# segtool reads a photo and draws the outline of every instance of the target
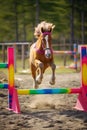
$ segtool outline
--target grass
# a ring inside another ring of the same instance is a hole
[[[57,67],[56,70],[56,74],[69,73],[74,73],[77,71],[75,69],[71,69],[67,68],[69,69],[63,67],[64,65],[64,59],[66,63],[66,65],[70,65],[70,64],[74,63],[73,59],[70,58],[70,56],[66,56],[66,57],[63,55],[55,55],[54,58],[55,63]],[[29,72],[25,73],[22,73],[23,69],[22,70],[23,65],[22,61],[19,59],[21,58],[17,59],[16,63],[17,69],[16,75],[17,74],[31,74]],[[27,57],[25,60],[25,70],[28,70],[29,68],[29,60]],[[52,69],[48,68],[45,73],[48,74],[46,73],[50,74],[51,72],[51,70]],[[0,71],[3,71],[5,73],[9,72],[6,70],[8,69],[1,69]],[[59,69],[58,66],[61,66]]]
[[[55,70],[56,74],[58,74],[71,73],[76,73],[76,70],[75,69],[71,69],[67,68],[69,69],[65,68],[56,68],[56,72]],[[48,68],[46,71],[46,74],[50,74],[51,73],[51,69]]]

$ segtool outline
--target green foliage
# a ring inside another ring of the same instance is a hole
[[[2,1],[4,0],[0,0],[0,32],[1,30],[0,37],[0,42],[4,42],[27,41],[32,41],[34,37],[33,36],[34,28],[36,25],[37,18],[39,21],[45,20],[54,23],[56,26],[53,35],[54,38],[57,39],[62,35],[67,38],[70,39],[70,30],[71,32],[70,26],[70,22],[71,8],[72,8],[71,4],[69,0],[11,0],[7,1],[9,0]],[[87,10],[86,6],[87,2],[86,0],[84,0],[84,9],[81,2],[82,0],[79,1],[75,0],[74,3],[75,8],[74,12],[74,23],[75,27],[74,29],[76,40],[77,38],[80,39],[81,37],[81,12],[83,9],[86,16]],[[87,28],[87,22],[86,24],[87,18],[85,18],[85,28]],[[87,31],[84,33],[87,34]],[[37,17],[38,14],[38,19]],[[38,7],[38,11],[37,9]]]

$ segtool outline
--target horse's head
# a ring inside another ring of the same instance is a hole
[[[41,40],[42,45],[42,49],[43,49],[45,53],[44,53],[46,58],[51,58],[52,49],[51,44],[52,39],[51,36],[51,30],[49,31],[43,30],[43,29],[42,27],[42,32],[41,37],[42,35],[42,42]]]
[[[45,57],[47,58],[51,58],[52,52],[52,47],[51,42],[52,44],[52,39],[51,34],[54,27],[54,25],[52,23],[42,22],[36,27],[38,28],[35,28],[35,36],[39,37],[37,38],[41,40],[41,46],[42,50],[44,50]]]

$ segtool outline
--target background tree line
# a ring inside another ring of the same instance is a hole
[[[0,0],[0,42],[9,42],[28,41],[33,41],[34,39],[33,33],[34,31],[34,27],[41,21],[46,20],[46,21],[54,23],[56,27],[55,28],[53,33],[53,37],[55,40],[55,42],[58,42],[60,38],[65,38],[67,42],[71,43],[72,45],[75,41],[76,42],[83,44],[85,43],[86,45],[87,35],[87,20],[86,16],[87,12],[87,0],[44,0],[4,0]]]

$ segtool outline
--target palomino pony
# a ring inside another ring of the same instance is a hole
[[[51,79],[49,83],[52,85],[55,84],[55,72],[56,64],[55,66],[53,56],[52,43],[52,39],[51,34],[54,27],[55,26],[51,23],[48,23],[44,21],[39,24],[38,25],[35,29],[35,33],[33,34],[37,37],[37,41],[33,44],[31,45],[30,50],[30,67],[33,79],[34,79],[33,87],[36,88],[40,87],[37,85],[41,84],[42,78],[43,78],[43,74],[48,67],[50,66],[52,70],[52,72]]]

